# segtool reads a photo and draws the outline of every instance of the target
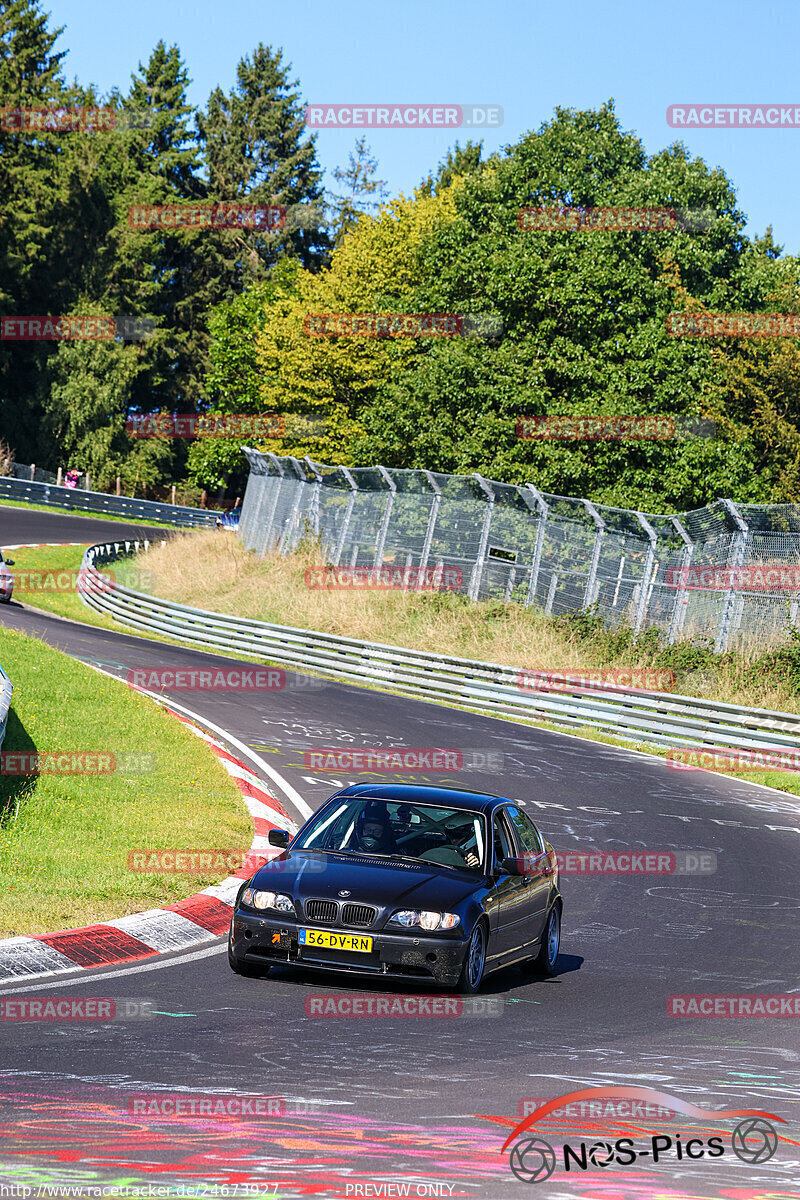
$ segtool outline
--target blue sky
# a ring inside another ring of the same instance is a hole
[[[604,4],[573,0],[543,4],[538,0],[394,0],[292,0],[292,4],[235,4],[211,0],[135,0],[123,5],[97,0],[46,0],[52,26],[67,26],[58,48],[70,50],[64,64],[67,77],[95,83],[104,94],[115,84],[126,92],[130,76],[160,38],[179,46],[191,77],[190,102],[202,105],[215,85],[230,89],[238,60],[261,42],[283,49],[307,102],[490,103],[503,106],[504,124],[484,139],[488,151],[510,144],[551,117],[556,104],[587,109],[613,97],[622,127],[637,133],[650,154],[680,138],[711,166],[721,166],[733,182],[752,237],[772,224],[776,240],[789,253],[800,253],[800,210],[797,199],[800,170],[800,129],[707,129],[680,134],[666,125],[666,107],[683,102],[800,104],[796,51],[800,40],[800,6],[793,0],[758,8],[734,0],[660,5],[622,0]],[[437,164],[458,135],[445,130],[367,130],[367,139],[392,193],[408,192]],[[322,130],[318,136],[318,157],[325,170],[345,164],[357,134],[344,130]]]

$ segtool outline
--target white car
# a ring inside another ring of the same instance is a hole
[[[3,557],[2,552],[0,552],[0,602],[7,603],[11,600],[14,584],[14,577],[9,568],[14,565],[14,560]]]

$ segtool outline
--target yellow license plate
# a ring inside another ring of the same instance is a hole
[[[331,931],[308,929],[299,929],[299,945],[304,946],[368,953],[372,951],[372,938],[367,936],[344,934]]]

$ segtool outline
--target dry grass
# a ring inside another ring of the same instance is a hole
[[[734,655],[700,664],[690,647],[680,648],[669,663],[648,642],[631,644],[618,652],[600,637],[594,643],[538,613],[514,604],[491,602],[472,604],[463,596],[445,593],[308,589],[303,572],[322,563],[318,549],[308,543],[291,556],[272,555],[264,560],[244,549],[237,536],[212,529],[182,533],[150,551],[142,563],[153,575],[153,591],[165,598],[200,608],[319,631],[524,668],[578,672],[599,667],[639,668],[671,665],[675,671],[674,691],[751,706],[800,712],[800,699],[788,673],[752,671],[753,657]]]

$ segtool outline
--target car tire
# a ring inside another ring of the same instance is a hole
[[[5,595],[0,594],[0,602],[5,603],[10,603],[12,597],[11,594]]]
[[[475,995],[480,989],[485,971],[487,943],[487,933],[484,921],[478,921],[473,930],[466,951],[460,977],[456,987],[458,993],[466,995]]]
[[[561,907],[559,903],[555,903],[552,907],[548,916],[540,949],[536,957],[523,964],[523,970],[528,974],[550,977],[555,974],[560,945],[561,921]]]

